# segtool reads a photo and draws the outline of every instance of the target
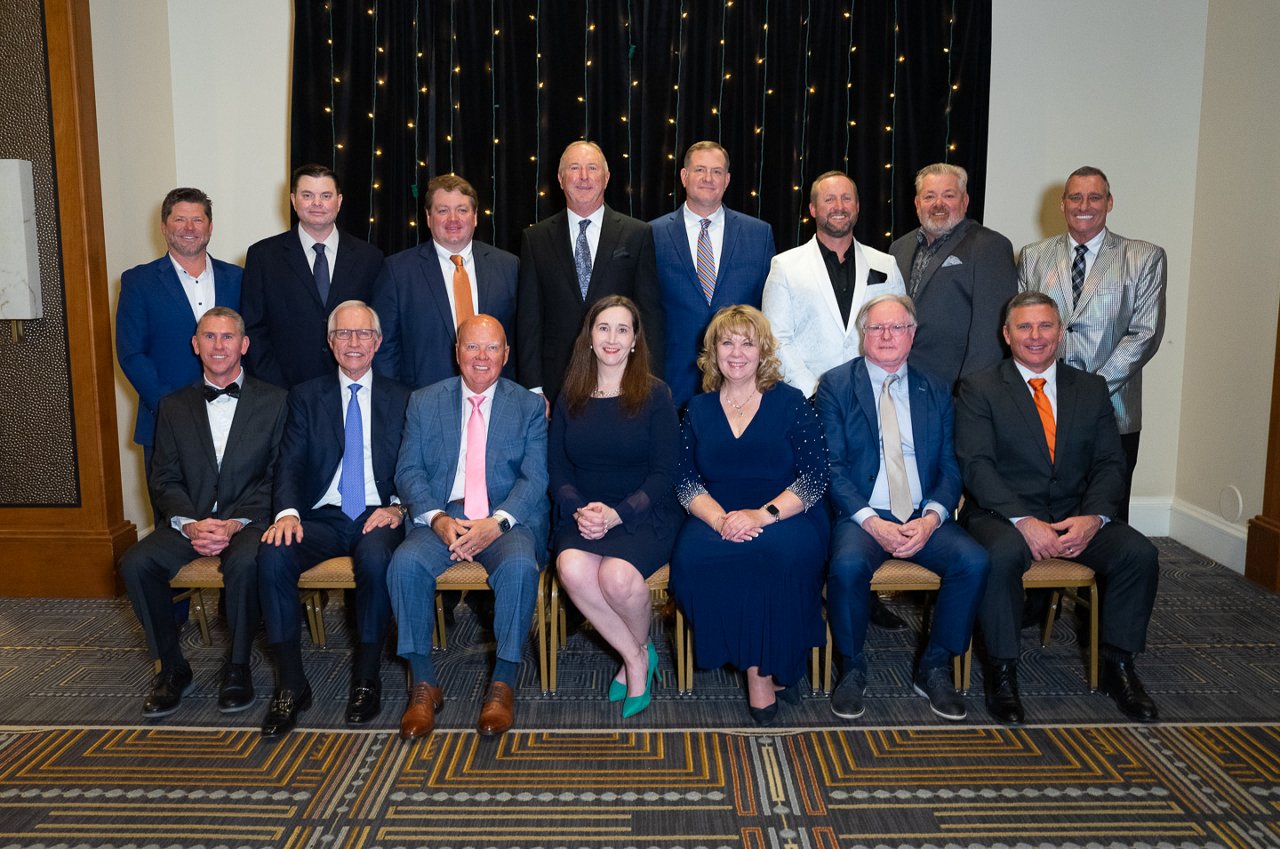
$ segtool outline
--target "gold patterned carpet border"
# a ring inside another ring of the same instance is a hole
[[[494,741],[461,731],[438,732],[423,742],[404,743],[388,732],[299,731],[272,743],[251,730],[154,726],[0,730],[0,847],[279,847],[283,849],[383,849],[424,846],[457,849],[681,847],[776,849],[1095,847],[1260,849],[1280,846],[1280,724],[996,727],[976,725],[789,730],[785,733],[730,733],[719,731],[514,731]]]

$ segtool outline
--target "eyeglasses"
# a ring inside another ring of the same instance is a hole
[[[351,339],[353,335],[360,341],[368,341],[374,338],[376,334],[376,330],[365,328],[360,329],[337,329],[332,331],[330,335],[334,338],[343,341],[347,341]]]
[[[909,330],[916,327],[916,323],[897,323],[893,324],[869,324],[864,327],[864,334],[881,335],[887,330],[895,338],[903,336]]]

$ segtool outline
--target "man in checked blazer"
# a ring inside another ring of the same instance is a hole
[[[1166,255],[1162,247],[1143,241],[1125,238],[1106,229],[1106,219],[1114,204],[1106,175],[1098,168],[1086,166],[1074,170],[1067,180],[1060,205],[1067,224],[1067,233],[1023,247],[1018,268],[1019,290],[1044,291],[1058,303],[1066,330],[1061,357],[1069,365],[1102,376],[1106,381],[1126,459],[1123,496],[1116,517],[1127,520],[1132,476],[1137,460],[1141,421],[1141,370],[1157,351],[1163,334],[1165,315]]]
[[[485,569],[495,597],[494,626],[497,659],[476,727],[481,735],[503,734],[513,724],[516,677],[535,608],[539,572],[545,559],[549,516],[545,403],[535,394],[500,376],[510,352],[499,321],[483,314],[467,319],[458,329],[457,355],[461,374],[412,393],[396,475],[396,485],[407,506],[411,530],[391,561],[387,581],[398,628],[398,653],[408,661],[412,677],[410,700],[399,727],[403,740],[429,736],[444,698],[431,657],[436,578],[457,561],[476,561]]]

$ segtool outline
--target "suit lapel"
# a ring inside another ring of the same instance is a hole
[[[861,357],[855,365],[852,383],[855,400],[866,419],[869,432],[879,437],[880,429],[877,403],[872,391],[870,379],[865,360]]]
[[[910,403],[910,413],[912,425],[912,442],[915,448],[917,470],[923,473],[923,446],[931,444],[931,428],[937,419],[930,405],[930,399],[927,386],[914,370],[908,367],[906,371]]]
[[[1111,276],[1111,270],[1118,256],[1118,238],[1108,230],[1099,249],[1098,255],[1095,259],[1084,282],[1080,299],[1074,306],[1073,315],[1078,315],[1083,313],[1103,282]]]
[[[462,378],[452,378],[444,397],[444,409],[437,411],[441,418],[438,424],[439,431],[443,436],[443,456],[449,457],[449,466],[442,482],[443,487],[442,500],[448,501],[452,486],[457,474],[462,434],[461,427]]]
[[[970,219],[963,219],[956,227],[940,248],[931,258],[925,267],[918,287],[913,296],[916,300],[920,297],[935,274],[942,266],[947,257],[951,256],[967,235],[968,230],[971,223]],[[910,269],[907,271],[907,283],[910,284]]]
[[[725,278],[742,232],[742,229],[738,214],[728,209],[724,209],[724,231],[721,249],[721,255],[717,258],[716,277],[716,288],[712,298],[714,302],[722,290],[721,283]],[[716,302],[717,307],[723,304]]]
[[[582,297],[578,284],[576,266],[571,248],[572,239],[576,239],[577,233],[570,234],[568,214],[567,210],[561,210],[550,221],[545,234],[550,241],[550,249],[557,262],[561,265],[561,273],[552,278],[561,280],[572,289],[573,296],[581,303]]]
[[[810,240],[808,255],[808,267],[803,279],[811,286],[816,288],[820,297],[830,313],[835,326],[841,327],[843,333],[847,332],[847,328],[842,318],[840,310],[816,236]],[[847,261],[853,261],[852,255]],[[855,290],[855,304],[857,295]],[[851,247],[851,252],[855,249]]]
[[[1050,457],[1048,446],[1043,427],[1029,388],[1023,381],[1020,373],[1010,358],[1002,362],[1000,367],[1010,399],[1028,432],[1031,443],[1037,446],[1037,450],[1046,464],[1052,467],[1053,463]]]
[[[442,327],[448,328],[456,333],[453,316],[445,286],[451,286],[453,282],[444,280],[434,242],[429,242],[419,247],[422,262],[418,266],[421,273],[421,284],[427,301],[438,314]],[[479,270],[478,257],[476,263],[478,277],[483,280]]]
[[[587,300],[594,300],[597,296],[595,291],[616,248],[621,234],[621,228],[614,212],[606,206],[602,220],[600,237],[594,259],[590,281],[588,287]],[[576,266],[573,279],[576,280]]]
[[[283,264],[292,271],[302,288],[314,303],[324,307],[315,284],[314,274],[304,253],[298,232],[296,228],[283,235]],[[334,275],[331,270],[331,284]]]
[[[157,264],[156,270],[160,287],[172,303],[170,307],[180,313],[184,312],[192,316],[194,326],[195,322],[190,301],[187,297],[180,278],[167,253]]]
[[[345,403],[338,374],[336,370],[331,377],[322,397],[322,409],[321,414],[330,432],[329,437],[329,444],[339,446],[337,453],[337,461],[333,468],[326,470],[327,474],[324,480],[328,481],[336,471],[342,460],[342,456],[345,449],[345,430],[343,416],[343,410]]]
[[[1078,387],[1075,374],[1059,362],[1056,372],[1057,393],[1056,432],[1069,433],[1076,426],[1074,420],[1078,410]],[[1055,445],[1055,462],[1061,461],[1062,457],[1061,451]]]
[[[663,236],[671,241],[672,248],[679,259],[679,268],[683,271],[687,284],[696,292],[698,297],[703,297],[700,283],[697,276],[695,260],[690,252],[684,218],[684,208],[682,204],[669,218],[662,230]]]
[[[190,401],[188,408],[192,418],[193,425],[191,429],[194,433],[200,445],[201,452],[212,471],[213,479],[217,478],[219,470],[215,447],[212,438],[211,426],[208,414],[207,404],[203,396],[203,388],[204,382],[202,378],[197,385],[200,389],[195,392],[189,393]],[[237,408],[237,417],[240,412]]]

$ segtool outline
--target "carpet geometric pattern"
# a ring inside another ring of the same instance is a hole
[[[1280,845],[1280,726],[1100,726],[1082,727],[993,728],[986,727],[834,729],[752,734],[717,732],[513,732],[493,742],[465,732],[439,732],[424,742],[403,743],[387,732],[300,732],[273,745],[245,730],[84,728],[0,734],[0,846],[125,846],[370,847],[746,847],[1069,847],[1272,847]]]

